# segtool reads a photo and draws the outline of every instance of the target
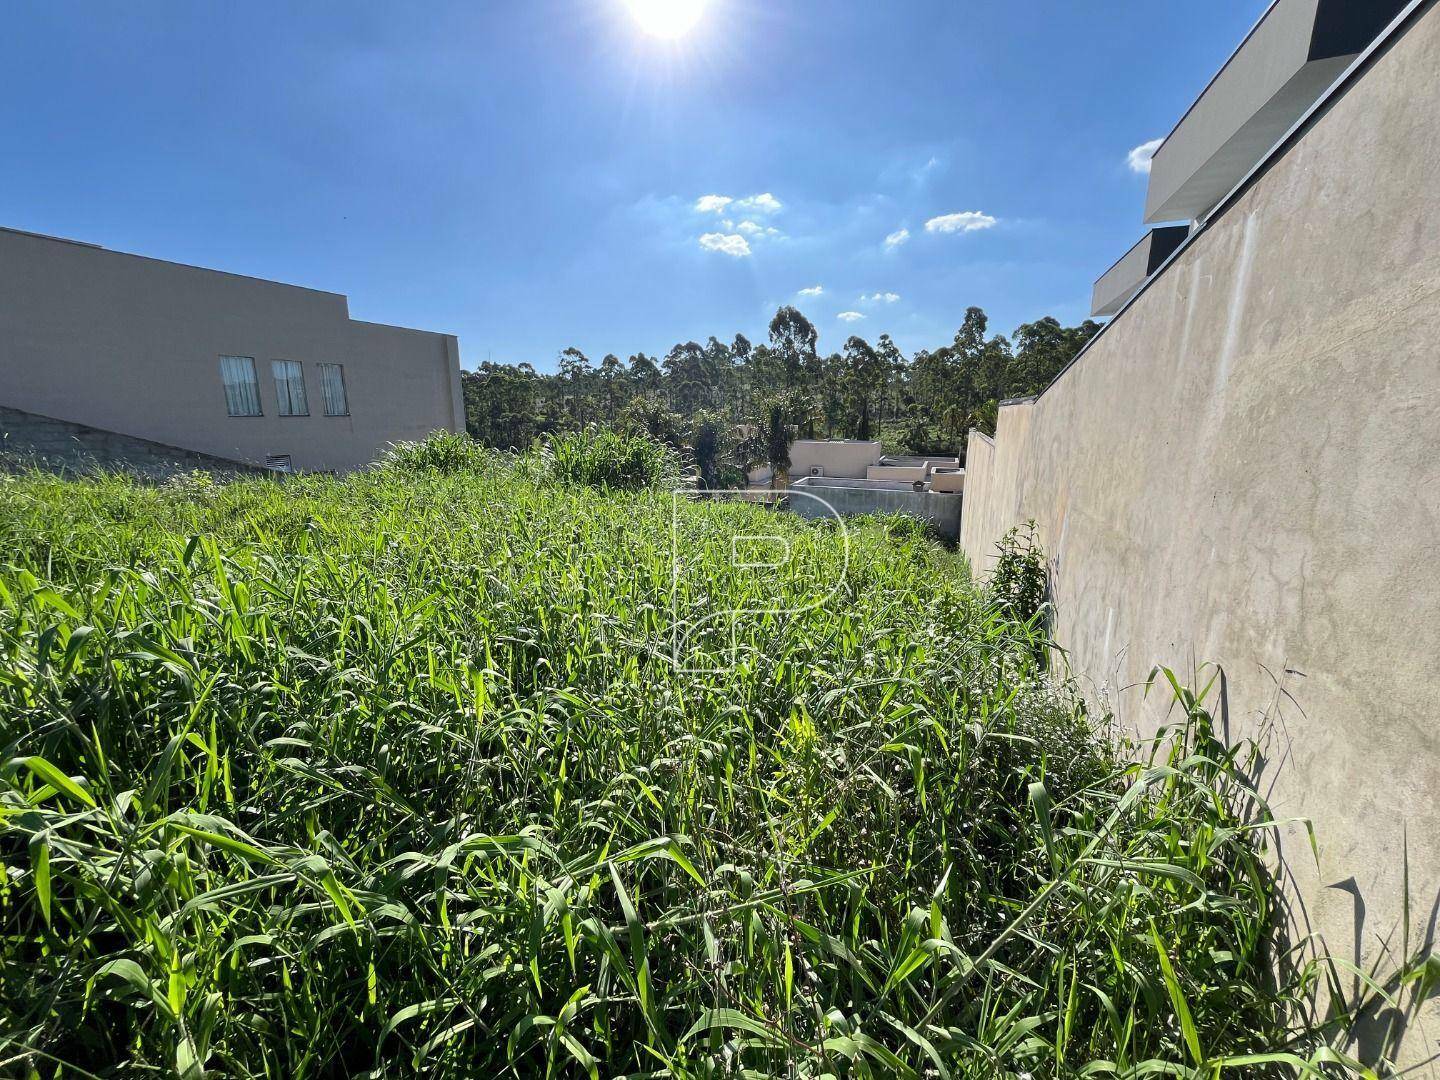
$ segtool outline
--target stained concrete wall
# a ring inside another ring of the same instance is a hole
[[[1224,664],[1229,733],[1263,739],[1268,759],[1262,780],[1277,814],[1312,817],[1321,843],[1318,871],[1300,831],[1288,829],[1284,852],[1306,919],[1340,956],[1373,955],[1384,936],[1398,949],[1407,836],[1415,944],[1433,935],[1440,896],[1440,677],[1440,134],[1440,9],[1431,3],[1315,120],[1038,399],[1001,408],[995,439],[969,438],[962,545],[977,569],[989,565],[996,540],[1012,525],[1034,517],[1049,556],[1056,604],[1056,637],[1091,694],[1109,700],[1125,724],[1152,731],[1158,715],[1137,688],[1157,662],[1188,675],[1199,661]],[[1440,1013],[1433,1001],[1406,1043],[1411,1060],[1439,1051]]]
[[[368,463],[390,442],[422,438],[434,430],[465,430],[457,342],[450,336],[351,320],[345,296],[105,250],[94,246],[0,229],[0,405],[221,457],[263,464],[267,455],[290,454],[296,468],[345,470]],[[264,416],[228,417],[218,361],[222,354],[254,357]],[[311,416],[279,417],[271,364],[275,358],[302,362]],[[350,416],[325,417],[317,363],[343,364]]]

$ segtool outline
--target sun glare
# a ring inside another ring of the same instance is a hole
[[[705,0],[625,0],[626,6],[644,31],[656,37],[671,39],[679,38],[692,30],[704,13]]]

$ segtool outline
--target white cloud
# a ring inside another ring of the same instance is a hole
[[[748,214],[768,215],[777,213],[783,209],[783,205],[771,193],[761,193],[735,202],[736,209]]]
[[[704,195],[697,201],[694,208],[697,212],[706,213],[719,213],[724,211],[734,200],[730,197],[718,195]]]
[[[861,300],[868,303],[881,303],[892,304],[898,302],[901,298],[899,294],[893,292],[877,293],[867,295],[862,295]]]
[[[990,228],[997,224],[997,219],[991,215],[976,211],[967,211],[938,216],[927,221],[925,226],[926,232],[947,234],[958,233],[966,233]]]
[[[894,250],[909,240],[911,234],[907,228],[902,228],[886,236],[884,243],[887,249]]]
[[[812,287],[801,289],[798,294],[803,297],[808,297],[812,298],[824,295],[824,288],[820,284]]]
[[[778,229],[772,226],[766,226],[753,221],[746,220],[734,225],[722,222],[727,231],[737,231],[752,239],[775,239],[783,237],[783,233]]]
[[[863,320],[867,317],[860,312],[850,311],[839,313],[837,318],[845,322],[854,322]]]
[[[1127,156],[1127,164],[1132,172],[1142,175],[1148,175],[1151,171],[1151,159],[1164,140],[1156,138],[1131,149]]]
[[[751,248],[745,237],[737,234],[708,233],[699,237],[699,244],[704,249],[720,253],[737,258],[748,257],[751,253]]]

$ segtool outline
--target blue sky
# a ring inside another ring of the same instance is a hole
[[[1091,282],[1140,235],[1145,178],[1126,163],[1133,147],[1165,134],[1262,12],[1263,0],[710,0],[695,29],[675,41],[647,35],[624,0],[466,0],[430,3],[68,3],[10,0],[0,17],[0,224],[83,239],[123,250],[348,293],[355,317],[458,333],[466,367],[489,358],[552,369],[558,351],[573,344],[591,356],[664,353],[674,342],[742,332],[758,341],[777,305],[795,302],[820,328],[822,349],[838,349],[849,334],[891,334],[906,351],[948,342],[969,304],[985,307],[997,332],[1049,313],[1071,323],[1086,317]]]

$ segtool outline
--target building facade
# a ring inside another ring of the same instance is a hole
[[[300,470],[350,471],[375,459],[388,445],[442,431],[464,431],[458,343],[453,336],[353,320],[345,296],[129,254],[87,244],[0,228],[0,407],[240,463]]]

